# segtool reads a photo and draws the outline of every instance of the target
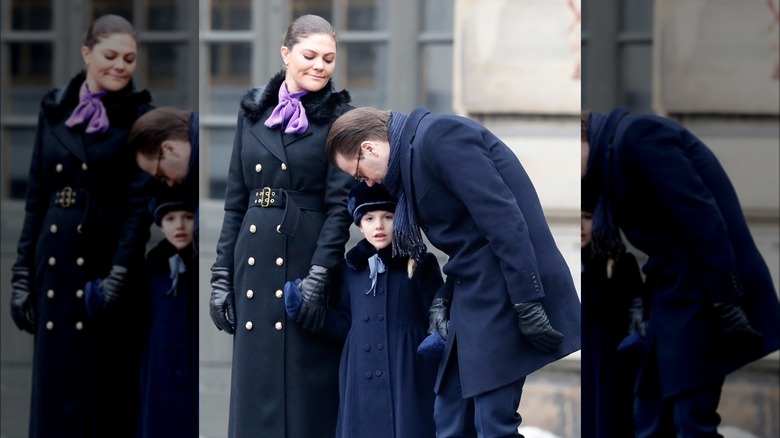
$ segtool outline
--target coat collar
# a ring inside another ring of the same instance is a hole
[[[109,93],[101,99],[106,111],[111,126],[129,126],[141,115],[150,109],[151,95],[147,90],[136,92],[132,79],[126,87],[121,90]],[[44,113],[50,123],[55,124],[61,121],[71,113],[79,103],[79,91],[86,78],[86,71],[81,71],[71,79],[65,87],[52,89],[44,97],[41,105]]]
[[[351,96],[346,89],[336,93],[331,79],[324,88],[316,92],[304,95],[301,99],[308,119],[312,122],[320,124],[330,124],[340,115],[350,109]],[[265,86],[250,89],[243,97],[241,101],[241,108],[245,117],[253,123],[267,119],[266,112],[273,109],[278,103],[278,91],[285,78],[285,74],[283,70],[274,75]]]
[[[345,259],[347,266],[356,271],[362,271],[368,267],[368,259],[377,253],[377,250],[364,237],[357,245],[347,252]],[[392,247],[389,246],[378,251],[378,254],[385,264],[389,266],[404,265],[406,260],[392,257]]]
[[[312,135],[312,126],[303,134],[283,134],[277,129],[268,129],[263,123],[278,103],[278,91],[285,78],[283,70],[274,75],[266,86],[249,89],[242,98],[240,106],[243,116],[253,124],[250,129],[254,136],[278,159],[283,162],[287,160],[284,148],[295,142]],[[347,91],[335,92],[331,80],[321,91],[304,95],[301,99],[309,121],[318,124],[330,125],[341,114],[352,108],[350,104],[351,98]]]

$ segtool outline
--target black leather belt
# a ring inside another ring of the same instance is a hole
[[[324,203],[322,194],[307,193],[276,188],[263,187],[251,191],[249,202],[249,207],[272,208],[285,208],[282,222],[279,226],[278,231],[287,235],[293,236],[299,220],[301,210],[310,210],[324,212]]]
[[[53,193],[51,197],[50,207],[73,208],[84,208],[87,203],[87,194],[85,190],[78,188],[72,188],[67,186]]]

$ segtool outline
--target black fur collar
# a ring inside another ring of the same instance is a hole
[[[367,268],[368,264],[368,259],[378,252],[366,239],[362,239],[357,245],[347,252],[345,259],[348,266],[353,270],[360,271]],[[392,258],[392,246],[389,246],[379,251],[379,255],[385,265],[397,267],[402,267],[406,265],[406,258]]]
[[[312,93],[308,93],[301,98],[308,120],[318,124],[330,124],[340,115],[352,108],[350,104],[352,98],[346,89],[336,93],[331,79],[322,90]],[[257,123],[263,116],[267,109],[275,107],[278,103],[278,93],[285,76],[284,69],[274,75],[265,87],[251,88],[243,97],[241,101],[241,108],[245,117],[253,123]]]
[[[136,92],[132,79],[125,88],[116,92],[109,93],[101,99],[103,104],[106,109],[108,118],[111,124],[128,125],[151,108],[150,103],[152,99],[150,93],[146,90]],[[86,72],[83,70],[70,80],[67,86],[63,88],[56,88],[49,91],[43,99],[42,108],[48,120],[52,123],[57,123],[70,113],[79,103],[79,95],[80,89],[86,77]]]

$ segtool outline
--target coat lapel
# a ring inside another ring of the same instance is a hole
[[[67,149],[76,156],[83,162],[87,162],[86,152],[83,144],[81,132],[78,130],[69,128],[63,123],[57,123],[52,126],[52,133],[63,145]]]
[[[275,129],[269,129],[263,124],[262,120],[254,124],[251,129],[252,134],[256,137],[260,144],[268,150],[278,159],[283,162],[287,161],[286,155],[279,130]]]

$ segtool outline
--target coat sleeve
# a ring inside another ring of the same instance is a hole
[[[667,122],[649,117],[642,117],[625,126],[619,153],[623,172],[632,172],[634,179],[644,180],[661,204],[657,207],[668,211],[667,217],[678,231],[680,243],[684,241],[703,273],[703,280],[710,302],[722,302],[732,300],[742,295],[735,253],[730,240],[728,227],[713,190],[704,179],[704,172],[718,173],[720,165],[708,149],[696,139],[685,139],[683,130],[670,127]],[[719,189],[734,191],[726,180],[727,185]]]
[[[351,327],[351,297],[345,279],[345,272],[348,268],[345,263],[342,263],[340,268],[336,269],[336,275],[333,276],[333,283],[331,286],[333,290],[337,290],[340,298],[335,306],[329,307],[326,310],[324,326],[320,334],[338,342],[344,342]]]
[[[422,263],[418,267],[413,276],[416,280],[416,288],[419,294],[420,301],[423,309],[427,312],[430,307],[433,300],[434,296],[439,297],[439,292],[446,294],[440,266],[434,254],[430,253],[426,253]],[[451,302],[452,296],[440,296],[446,298]]]
[[[153,222],[152,214],[149,210],[149,184],[152,180],[150,176],[139,168],[136,163],[134,154],[128,154],[125,159],[129,181],[127,188],[126,204],[128,209],[127,215],[112,262],[115,265],[136,269],[142,268],[145,256],[145,247],[151,236],[150,229]]]
[[[233,273],[234,266],[233,253],[242,222],[248,208],[249,190],[244,182],[243,168],[241,155],[242,151],[242,135],[244,118],[242,114],[239,114],[227,179],[227,183],[224,207],[225,212],[221,231],[216,250],[217,256],[213,266],[227,268]]]
[[[535,253],[528,227],[519,203],[526,202],[538,202],[535,193],[526,200],[517,198],[504,180],[491,154],[491,148],[506,148],[505,155],[511,153],[503,143],[486,144],[484,134],[472,124],[450,117],[442,117],[432,124],[415,143],[420,145],[425,166],[432,171],[434,177],[465,205],[479,232],[488,242],[499,261],[512,303],[526,302],[543,298],[544,291],[540,281]]]
[[[327,177],[324,199],[326,217],[320,232],[316,249],[312,257],[311,264],[322,266],[329,269],[334,269],[343,258],[345,245],[350,235],[349,231],[351,220],[347,207],[347,196],[355,182],[352,176],[340,170],[328,162]]]
[[[45,214],[49,204],[48,193],[44,186],[42,139],[43,139],[43,131],[46,124],[43,111],[39,115],[28,176],[25,209],[25,216],[17,248],[17,259],[13,267],[26,268],[30,273],[34,272],[35,248]]]

